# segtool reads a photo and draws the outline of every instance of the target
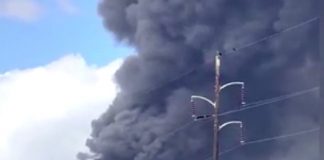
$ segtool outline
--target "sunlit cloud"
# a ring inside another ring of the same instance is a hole
[[[71,1],[73,0],[57,0],[58,5],[60,9],[69,14],[76,14],[79,10],[77,6],[75,5],[76,4]]]
[[[7,18],[21,21],[28,22],[34,21],[40,18],[42,13],[43,13],[43,9],[42,5],[38,2],[33,0],[1,0],[0,3],[0,18]]]
[[[114,74],[121,64],[123,60],[117,60],[103,67],[96,67],[87,64],[81,56],[75,54],[71,54],[44,66],[21,70],[10,71],[0,74],[0,159],[21,160],[21,159],[30,160],[58,159],[63,160],[74,159],[77,152],[81,150],[85,150],[84,143],[90,132],[90,124],[91,120],[97,117],[106,110],[118,91],[118,87],[114,83]]]

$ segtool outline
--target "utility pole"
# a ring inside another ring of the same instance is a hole
[[[214,88],[215,94],[215,100],[214,102],[205,97],[195,95],[191,96],[192,110],[192,117],[193,117],[195,121],[201,119],[212,117],[214,118],[213,129],[213,160],[218,160],[219,154],[219,139],[218,141],[219,136],[218,132],[223,128],[228,125],[233,124],[239,124],[241,129],[241,139],[240,143],[242,144],[244,143],[243,139],[242,132],[243,125],[241,121],[230,121],[223,124],[219,126],[218,115],[218,111],[220,106],[219,103],[220,91],[228,86],[239,85],[241,86],[241,105],[245,105],[244,98],[244,82],[231,82],[226,84],[222,86],[220,84],[220,71],[221,59],[220,60],[221,54],[222,53],[218,52],[217,53],[215,57],[215,84]],[[214,114],[212,115],[202,115],[198,116],[196,115],[196,111],[194,103],[194,99],[198,99],[203,100],[207,102],[213,106],[214,110]]]
[[[218,119],[219,101],[220,85],[219,81],[220,75],[220,59],[221,53],[219,52],[218,51],[215,57],[215,92],[215,99],[214,116],[214,125],[213,150],[213,160],[218,160],[218,154],[219,156],[218,151],[219,146],[218,137]]]

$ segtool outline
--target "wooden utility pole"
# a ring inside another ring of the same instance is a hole
[[[219,129],[218,120],[218,115],[219,103],[220,83],[219,79],[220,77],[220,58],[221,54],[222,53],[218,52],[215,57],[215,98],[214,115],[214,130],[213,153],[213,160],[218,160],[219,147],[218,134]]]
[[[219,125],[218,116],[218,111],[220,106],[219,102],[220,96],[220,91],[225,88],[231,86],[236,85],[240,85],[241,87],[241,94],[242,92],[241,101],[241,105],[245,104],[243,95],[244,87],[244,82],[232,82],[225,84],[221,86],[220,83],[220,70],[221,60],[220,62],[221,53],[217,52],[215,59],[215,101],[213,101],[205,97],[197,95],[193,95],[191,96],[192,110],[192,117],[193,117],[195,121],[207,118],[212,117],[214,118],[213,129],[214,134],[213,141],[213,160],[218,160],[219,154],[219,142],[218,138],[219,136],[218,132],[223,128],[226,126],[233,124],[239,124],[241,129],[241,144],[243,144],[244,143],[242,135],[242,129],[243,125],[241,121],[230,121],[225,123],[221,125]],[[196,111],[194,103],[194,99],[197,99],[202,100],[212,105],[214,109],[214,113],[211,115],[196,115]]]

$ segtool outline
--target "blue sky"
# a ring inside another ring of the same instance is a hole
[[[87,152],[85,142],[91,131],[91,121],[103,113],[112,102],[118,91],[118,87],[114,79],[114,74],[122,63],[125,56],[134,53],[133,49],[124,44],[115,41],[113,36],[103,26],[100,18],[97,14],[97,7],[98,1],[78,0],[0,0],[0,134],[0,159],[17,160],[42,160],[46,159],[73,160],[78,152]]]
[[[131,48],[124,44],[117,42],[111,34],[103,26],[100,18],[97,13],[97,7],[98,1],[74,0],[48,0],[44,1],[36,0],[22,0],[29,3],[33,2],[33,4],[38,6],[38,11],[34,11],[26,9],[26,12],[32,12],[28,18],[19,18],[19,14],[25,14],[20,13],[3,16],[0,15],[0,73],[10,70],[29,68],[46,64],[63,56],[70,53],[79,53],[90,64],[101,66],[106,64],[114,59],[125,56],[133,52]],[[65,5],[61,3],[66,1]]]

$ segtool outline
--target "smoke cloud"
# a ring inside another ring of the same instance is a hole
[[[253,101],[280,95],[304,89],[318,85],[318,34],[317,21],[313,23],[283,34],[278,37],[232,54],[225,54],[233,49],[314,17],[318,15],[318,0],[274,0],[270,1],[250,0],[102,0],[99,5],[99,12],[107,29],[113,33],[119,41],[127,43],[136,48],[138,54],[127,58],[115,75],[121,90],[114,102],[105,113],[92,122],[92,133],[86,144],[95,155],[100,155],[99,160],[177,160],[181,159],[192,160],[206,158],[211,155],[212,139],[212,126],[210,121],[194,123],[175,133],[171,131],[192,120],[189,101],[189,97],[193,94],[199,94],[213,99],[213,84],[214,76],[212,62],[216,50],[224,51],[221,81],[223,83],[231,81],[244,81],[247,85],[247,101]],[[316,93],[301,97],[297,100],[304,103],[283,102],[272,104],[270,108],[241,113],[224,117],[220,121],[233,120],[242,120],[245,124],[245,136],[247,140],[260,138],[284,133],[295,122],[282,124],[279,120],[288,119],[297,115],[302,115],[306,120],[300,121],[300,126],[317,126],[317,98]],[[269,157],[281,149],[290,150],[285,154],[294,154],[292,146],[299,150],[305,147],[303,143],[288,141],[279,146],[275,143],[268,143],[264,145],[247,147],[223,157],[229,160],[238,156],[242,159],[263,159]],[[232,98],[240,92],[234,88],[224,92],[221,98],[222,111],[232,109],[227,107],[239,104]],[[222,150],[238,143],[233,141],[236,130],[231,128],[220,134]],[[199,107],[199,111],[204,113],[211,112],[210,106],[202,103]],[[279,154],[275,159],[291,160],[297,157]],[[204,66],[169,83],[168,82],[199,66]],[[307,155],[299,158],[309,160]],[[84,153],[78,157],[87,157]],[[307,154],[314,153],[303,150]],[[309,145],[316,148],[316,144]]]

